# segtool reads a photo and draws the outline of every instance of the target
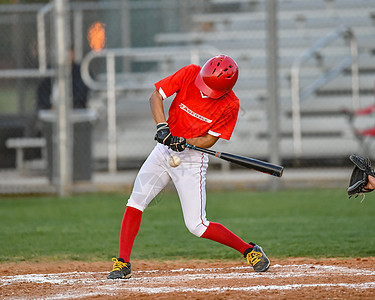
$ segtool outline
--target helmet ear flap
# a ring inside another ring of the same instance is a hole
[[[196,85],[203,93],[212,98],[217,99],[221,97],[230,91],[234,86],[238,78],[239,71],[237,63],[230,57],[225,55],[220,55],[212,58],[207,61],[201,69],[200,73],[197,76],[195,82]]]

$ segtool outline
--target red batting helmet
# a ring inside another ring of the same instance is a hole
[[[195,84],[203,93],[211,98],[216,99],[220,98],[231,90],[234,86],[237,80],[238,76],[238,68],[237,64],[231,57],[224,55],[220,55],[212,58],[207,61],[201,69],[195,80]]]

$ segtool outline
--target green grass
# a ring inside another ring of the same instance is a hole
[[[343,190],[295,190],[276,192],[244,192],[233,191],[208,193],[207,216],[209,220],[222,223],[246,241],[253,241],[261,245],[270,257],[358,257],[375,256],[375,194],[369,194],[361,204],[360,198],[349,200]],[[108,260],[117,255],[120,226],[128,195],[116,194],[92,194],[74,196],[63,199],[51,197],[0,197],[0,262],[24,260],[84,260],[89,261]],[[175,259],[242,259],[235,250],[208,240],[195,237],[185,228],[178,198],[176,193],[163,192],[149,208],[145,211],[140,230],[133,249],[132,259],[152,259],[156,260]]]

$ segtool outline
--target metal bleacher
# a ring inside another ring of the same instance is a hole
[[[193,30],[184,34],[162,33],[154,37],[158,45],[211,45],[234,57],[239,63],[241,70],[240,79],[236,87],[236,91],[240,98],[243,114],[238,123],[233,139],[240,143],[223,143],[223,149],[268,157],[268,144],[266,104],[267,95],[266,52],[266,18],[265,1],[230,1],[234,4],[238,4],[238,11],[228,12],[220,12],[218,6],[223,5],[228,9],[228,1],[210,1],[216,5],[217,13],[203,13],[192,16]],[[352,29],[356,37],[359,47],[360,87],[360,99],[362,107],[374,103],[373,89],[374,85],[375,57],[372,51],[375,45],[373,37],[375,33],[373,14],[375,10],[375,4],[370,1],[327,1],[278,1],[279,73],[279,97],[281,105],[280,122],[281,139],[280,146],[282,158],[288,158],[293,156],[290,110],[291,110],[290,69],[297,56],[317,40],[340,25],[346,25]],[[350,72],[345,72],[316,91],[312,96],[301,103],[302,116],[303,157],[330,157],[340,155],[345,156],[349,153],[358,151],[360,146],[354,136],[345,115],[340,114],[342,108],[352,108]],[[333,65],[338,58],[348,54],[344,40],[339,40],[322,51],[320,61],[312,59],[303,69],[304,75],[301,76],[301,85],[310,82],[319,73]],[[361,126],[371,126],[372,119],[361,119]]]
[[[185,32],[160,33],[155,36],[155,44],[159,47],[197,47],[205,46],[217,48],[220,53],[231,55],[240,65],[240,77],[234,90],[239,97],[241,106],[238,122],[230,142],[220,140],[215,147],[221,150],[261,158],[269,158],[267,110],[267,81],[266,16],[265,1],[249,0],[211,0],[206,2],[206,11],[190,15],[191,29]],[[279,0],[278,5],[279,82],[280,119],[280,150],[282,159],[294,159],[291,111],[291,68],[296,58],[317,40],[339,26],[345,25],[353,31],[358,42],[359,86],[361,108],[374,103],[375,61],[375,28],[374,24],[375,2],[368,0],[355,1],[343,0]],[[302,144],[303,151],[300,158],[343,158],[354,152],[360,152],[361,145],[355,137],[346,115],[342,113],[343,108],[352,109],[351,84],[351,73],[346,70],[318,89],[309,98],[301,101]],[[150,139],[149,145],[141,144],[143,149],[133,149],[126,143],[130,140],[138,142],[144,133],[152,134],[154,127],[150,114],[147,100],[154,88],[151,84],[149,88],[131,91],[122,94],[118,103],[118,116],[119,126],[127,130],[119,130],[119,158],[134,157],[134,153],[144,158],[154,142]],[[307,84],[333,66],[339,58],[348,55],[346,40],[337,40],[301,68],[301,85]],[[157,65],[147,80],[143,78],[145,86],[160,79],[171,70],[162,70]],[[360,120],[359,127],[368,127],[375,123],[371,117],[365,117]],[[141,117],[126,109],[129,105],[142,112]],[[99,142],[96,147],[99,154],[104,144]],[[121,103],[126,103],[123,110]]]

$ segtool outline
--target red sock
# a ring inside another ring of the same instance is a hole
[[[222,225],[218,223],[210,222],[208,227],[201,237],[212,240],[230,247],[238,251],[242,254],[244,254],[244,253],[247,249],[253,247],[250,244],[245,242],[240,238],[232,232]]]
[[[141,222],[142,215],[142,211],[132,207],[127,206],[124,215],[121,227],[120,235],[119,250],[119,258],[123,258],[125,262],[129,262],[130,258],[131,252],[135,238],[139,230]]]

